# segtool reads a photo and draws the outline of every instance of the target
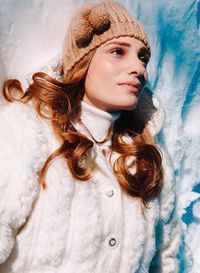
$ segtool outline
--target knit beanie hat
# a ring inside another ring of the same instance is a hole
[[[96,4],[85,4],[76,12],[72,18],[70,23],[65,37],[64,42],[62,53],[62,60],[61,60],[63,71],[65,76],[69,70],[73,68],[75,64],[79,62],[82,58],[92,50],[98,47],[102,44],[109,40],[122,36],[128,36],[133,37],[142,41],[150,52],[150,46],[148,41],[147,36],[143,28],[135,18],[131,15],[128,12],[122,5],[117,2],[110,0],[106,0]]]

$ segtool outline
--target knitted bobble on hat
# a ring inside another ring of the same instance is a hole
[[[80,48],[85,46],[84,45],[92,38],[93,29],[89,22],[88,23],[88,18],[91,11],[92,5],[87,5],[81,10],[80,15],[79,17],[75,18],[73,28],[73,34],[75,37],[77,46]]]
[[[104,31],[108,30],[108,29],[110,25],[109,15],[104,7],[100,6],[99,8],[98,5],[94,7],[90,5],[84,7],[80,14],[80,16],[74,24],[74,33],[76,41],[78,48],[86,47],[90,42],[94,33],[98,35],[102,34]]]
[[[99,7],[97,4],[97,6],[93,8],[88,18],[90,23],[95,31],[95,35],[96,34],[100,35],[101,34],[105,31],[109,29],[110,25],[110,21],[108,12],[107,12],[106,8],[101,5]]]

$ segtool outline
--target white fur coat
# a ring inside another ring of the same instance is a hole
[[[38,181],[38,173],[47,157],[60,145],[54,136],[50,123],[39,118],[32,106],[13,103],[0,112],[0,249],[0,273],[7,273],[142,273],[153,272],[174,273],[178,272],[178,262],[176,257],[180,243],[180,231],[178,222],[174,214],[174,207],[175,199],[173,187],[173,172],[165,153],[163,158],[164,172],[164,187],[159,197],[149,202],[149,209],[144,209],[139,199],[129,197],[122,192],[109,164],[107,158],[102,155],[101,151],[102,147],[96,145],[95,149],[98,168],[91,180],[86,182],[74,180],[71,175],[63,158],[56,158],[51,164],[47,173],[47,190],[41,190]]]

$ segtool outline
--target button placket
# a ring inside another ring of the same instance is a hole
[[[106,235],[103,245],[107,249],[113,250],[119,247],[119,244],[121,236],[121,219],[119,215],[121,211],[121,195],[120,188],[117,183],[110,166],[108,163],[107,157],[103,157],[102,150],[98,148],[100,152],[101,150],[101,154],[98,153],[98,164],[100,167],[99,171],[103,170],[104,179],[100,177],[101,180],[98,184],[98,188],[100,195],[101,199],[102,211],[104,222],[103,235]],[[105,164],[105,169],[104,167]]]

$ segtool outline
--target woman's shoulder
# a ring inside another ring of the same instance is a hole
[[[15,125],[19,127],[19,126],[21,122],[32,121],[39,122],[39,116],[31,103],[26,103],[26,104],[19,102],[12,102],[2,107],[0,110],[1,123],[7,125],[11,125],[11,124]],[[19,123],[15,123],[17,119]]]
[[[44,123],[35,109],[30,103],[24,104],[17,102],[13,102],[3,107],[0,111],[0,126],[1,130],[0,139],[0,146],[3,150],[5,155],[10,156],[18,155],[19,159],[23,160],[25,159],[27,160],[32,158],[32,154],[36,154],[42,157],[43,154],[47,155],[46,138],[46,133]]]
[[[44,125],[45,123],[36,111],[34,107],[31,103],[27,103],[25,104],[18,102],[12,102],[7,105],[2,107],[0,110],[0,119],[1,137],[7,138],[12,138],[19,139],[24,141],[29,137],[33,138],[32,137],[36,136],[44,131],[45,126]]]

